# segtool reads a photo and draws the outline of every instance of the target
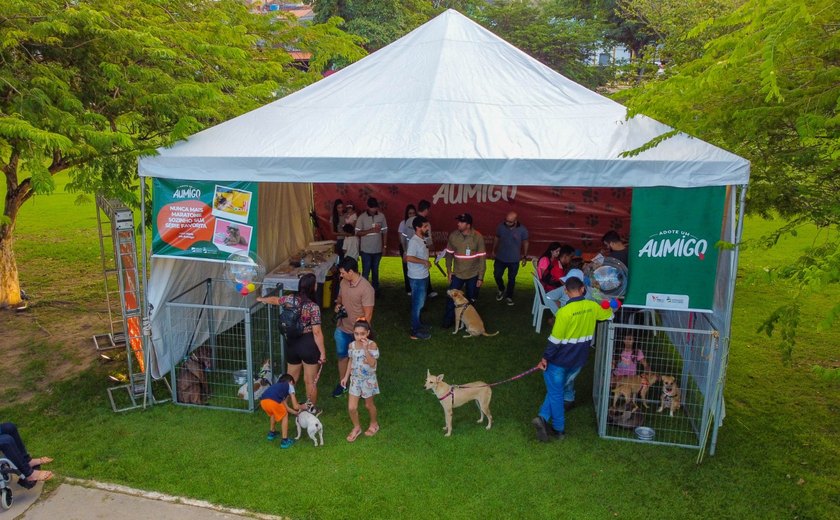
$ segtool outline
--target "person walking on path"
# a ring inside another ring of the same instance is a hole
[[[486,266],[486,252],[484,238],[480,233],[472,228],[473,220],[469,213],[462,213],[456,217],[457,229],[450,234],[445,252],[447,277],[449,282],[449,289],[463,289],[466,296],[470,302],[474,302],[477,298],[479,290],[483,283]],[[453,325],[455,320],[455,309],[453,300],[448,298],[442,327],[447,328]]]
[[[527,228],[520,223],[516,212],[510,211],[504,221],[497,226],[496,235],[494,240],[492,256],[494,257],[494,278],[498,289],[496,297],[497,302],[505,299],[507,305],[514,305],[513,296],[516,278],[520,265],[525,266],[529,242],[529,236]],[[503,276],[507,269],[507,284],[504,283]]]

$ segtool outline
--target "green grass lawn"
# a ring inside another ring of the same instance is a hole
[[[501,380],[532,367],[540,357],[549,328],[536,335],[529,322],[533,291],[527,271],[520,276],[515,308],[496,302],[492,286],[483,290],[478,307],[490,331],[502,330],[497,337],[465,339],[435,327],[430,342],[408,340],[408,299],[403,292],[399,262],[384,261],[385,292],[377,304],[374,321],[382,354],[379,376],[382,393],[377,399],[382,429],[378,435],[348,444],[344,439],[351,427],[344,398],[327,397],[337,378],[331,339],[327,350],[330,361],[320,383],[326,446],[315,448],[305,437],[289,451],[265,440],[268,421],[263,413],[245,414],[163,404],[141,412],[111,413],[106,391],[113,365],[93,365],[68,381],[38,382],[35,365],[27,373],[27,384],[38,386],[36,398],[19,403],[11,393],[0,408],[0,419],[19,423],[35,456],[47,454],[57,458],[52,468],[60,475],[111,482],[296,518],[520,518],[840,518],[840,449],[838,411],[840,388],[813,375],[811,365],[838,366],[838,332],[817,327],[840,291],[804,298],[803,324],[792,364],[784,366],[774,340],[755,331],[770,309],[792,295],[783,285],[769,281],[763,270],[791,258],[813,241],[816,231],[807,228],[770,251],[748,248],[742,252],[726,391],[726,419],[720,431],[716,455],[697,465],[695,450],[602,440],[596,435],[591,395],[591,364],[578,380],[578,398],[585,402],[568,414],[566,441],[537,444],[530,423],[545,393],[539,373],[493,389],[494,426],[489,432],[475,422],[479,412],[470,404],[455,411],[453,437],[443,438],[443,414],[437,399],[422,387],[427,368],[454,383]],[[58,300],[78,303],[60,312],[71,320],[103,308],[93,205],[72,206],[73,195],[61,193],[36,199],[21,212],[17,248],[24,287],[45,307]],[[773,222],[749,219],[746,236],[753,239],[772,229]],[[439,296],[426,312],[427,322],[439,326],[445,301]],[[62,338],[51,337],[35,350],[62,350]],[[34,324],[8,321],[23,335]],[[442,293],[443,279],[433,274],[437,291]],[[32,359],[53,362],[45,352]]]

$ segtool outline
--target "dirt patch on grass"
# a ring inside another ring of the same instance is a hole
[[[49,382],[57,382],[74,377],[97,361],[98,357],[91,336],[109,331],[107,312],[97,310],[94,305],[86,306],[78,303],[53,301],[42,303],[35,303],[24,311],[0,311],[0,350],[3,354],[0,358],[0,395],[7,404],[26,402]]]

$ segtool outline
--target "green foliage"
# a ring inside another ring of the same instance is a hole
[[[654,80],[617,96],[629,104],[628,116],[643,113],[749,159],[752,164],[748,211],[766,216],[779,213],[789,221],[764,239],[764,244],[773,245],[785,234],[794,234],[803,223],[812,223],[835,235],[840,223],[840,56],[840,12],[832,0],[750,0],[715,19],[703,21],[693,28],[672,24],[670,37],[703,42],[702,54],[683,53],[684,62],[675,64],[663,80]],[[840,271],[840,241],[831,237],[774,274],[806,290],[819,290],[837,282]],[[782,353],[788,358],[796,342],[796,328],[799,324],[799,306],[795,302],[777,308],[760,328],[769,334],[779,330]]]
[[[240,0],[198,0],[190,2],[171,0],[94,0],[68,3],[57,0],[6,0],[0,20],[0,161],[9,189],[0,230],[0,243],[9,239],[19,207],[33,195],[53,191],[52,174],[72,169],[71,191],[104,193],[137,203],[133,188],[138,157],[257,107],[315,81],[330,60],[354,61],[365,55],[357,40],[339,31],[336,21],[304,27],[291,20],[254,14]],[[287,49],[293,48],[313,53],[311,74],[296,70]],[[0,278],[16,278],[16,273],[0,272]],[[0,307],[8,298],[0,293]]]
[[[603,20],[602,12],[587,3],[568,0],[553,0],[542,2],[525,2],[514,0],[502,0],[488,5],[474,15],[475,19],[490,30],[538,60],[571,79],[589,87],[594,87],[605,83],[611,73],[607,68],[590,66],[586,63],[604,43],[607,27]]]
[[[385,46],[427,21],[436,13],[431,2],[422,0],[313,0],[309,2],[313,7],[316,21],[325,22],[334,17],[341,17],[344,21],[343,29],[352,34],[364,38],[367,51],[373,51]]]

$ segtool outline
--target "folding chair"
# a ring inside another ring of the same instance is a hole
[[[546,297],[545,291],[536,274],[534,274],[533,279],[535,287],[535,298],[533,308],[533,315],[532,324],[535,328],[536,332],[540,334],[543,315],[545,310],[549,310],[552,314],[556,314],[558,309],[557,305]]]

